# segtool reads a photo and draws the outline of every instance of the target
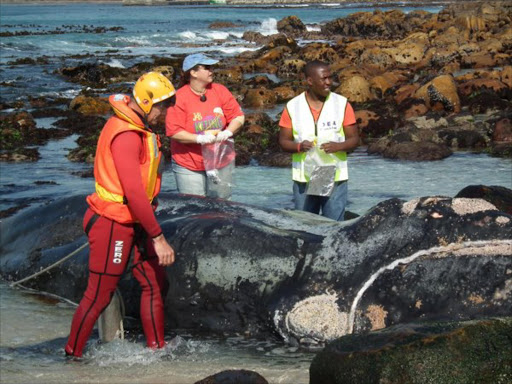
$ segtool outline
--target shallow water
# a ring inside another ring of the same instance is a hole
[[[226,369],[245,369],[257,371],[272,383],[307,383],[309,366],[314,354],[287,347],[275,341],[248,340],[243,338],[199,338],[180,332],[167,337],[169,343],[166,348],[155,352],[144,347],[144,341],[138,336],[127,335],[127,340],[117,340],[107,344],[100,344],[95,334],[89,342],[82,362],[65,361],[63,350],[75,306],[57,300],[42,298],[37,295],[9,287],[4,283],[0,283],[0,363],[2,383],[83,383],[87,382],[102,383],[162,383],[189,384]]]

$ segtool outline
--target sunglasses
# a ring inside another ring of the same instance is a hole
[[[202,69],[209,71],[212,71],[212,66],[210,65],[198,65],[197,68],[197,70]]]
[[[155,103],[155,107],[163,109],[167,109],[175,104],[176,100],[176,96],[174,94],[173,96],[162,101],[156,104]]]

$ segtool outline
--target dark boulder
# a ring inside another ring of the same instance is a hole
[[[409,141],[401,141],[397,142],[388,138],[381,138],[376,142],[369,145],[367,151],[370,154],[378,154],[390,159],[417,161],[427,161],[440,160],[449,156],[453,153],[450,148],[443,144],[431,142]],[[408,134],[403,132],[396,137],[400,139],[407,138]]]
[[[2,150],[15,151],[6,153],[0,159],[6,161],[12,161],[37,160],[37,149],[24,148],[33,145],[42,145],[52,138],[66,137],[69,133],[60,129],[45,129],[37,128],[36,123],[32,115],[25,111],[19,111],[0,116],[0,147]]]
[[[245,370],[226,370],[228,371],[223,371],[196,382],[195,384],[268,384],[267,380],[259,374],[257,372]]]
[[[371,384],[392,383],[399,384],[414,383],[418,384],[437,383],[477,383],[486,384],[509,383],[512,379],[512,318],[507,318],[457,323],[421,323],[398,326],[367,334],[345,336],[331,343],[313,359],[310,369],[310,384]]]

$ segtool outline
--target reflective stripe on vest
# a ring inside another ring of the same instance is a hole
[[[129,123],[129,128],[125,130],[134,130],[142,133],[146,136],[144,141],[147,160],[149,169],[147,173],[146,194],[150,202],[152,201],[155,196],[155,190],[158,174],[158,169],[160,161],[160,152],[158,148],[159,147],[157,137],[154,133],[141,129]],[[106,201],[124,204],[125,203],[123,195],[110,191],[104,187],[97,181],[95,182],[97,196]]]
[[[312,141],[317,140],[317,146],[330,141],[337,142],[345,142],[345,137],[343,127],[343,123],[347,102],[346,98],[335,93],[330,93],[325,101],[316,125],[306,97],[306,93],[304,92],[288,102],[286,107],[292,123],[292,132],[295,143],[299,143],[305,140]],[[346,152],[337,152],[323,156],[323,160],[336,166],[335,181],[348,180],[347,157]],[[304,161],[306,157],[306,153],[302,152],[292,154],[292,177],[293,181],[306,182],[310,179],[304,170]]]

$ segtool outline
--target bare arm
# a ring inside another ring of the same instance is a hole
[[[312,142],[306,140],[300,143],[295,142],[293,139],[293,134],[291,128],[280,127],[279,142],[280,146],[284,151],[293,153],[302,152],[308,151],[310,149],[314,146]]]
[[[243,115],[239,116],[238,116],[231,121],[225,129],[228,130],[229,130],[234,134],[242,127],[245,121],[245,116]]]

